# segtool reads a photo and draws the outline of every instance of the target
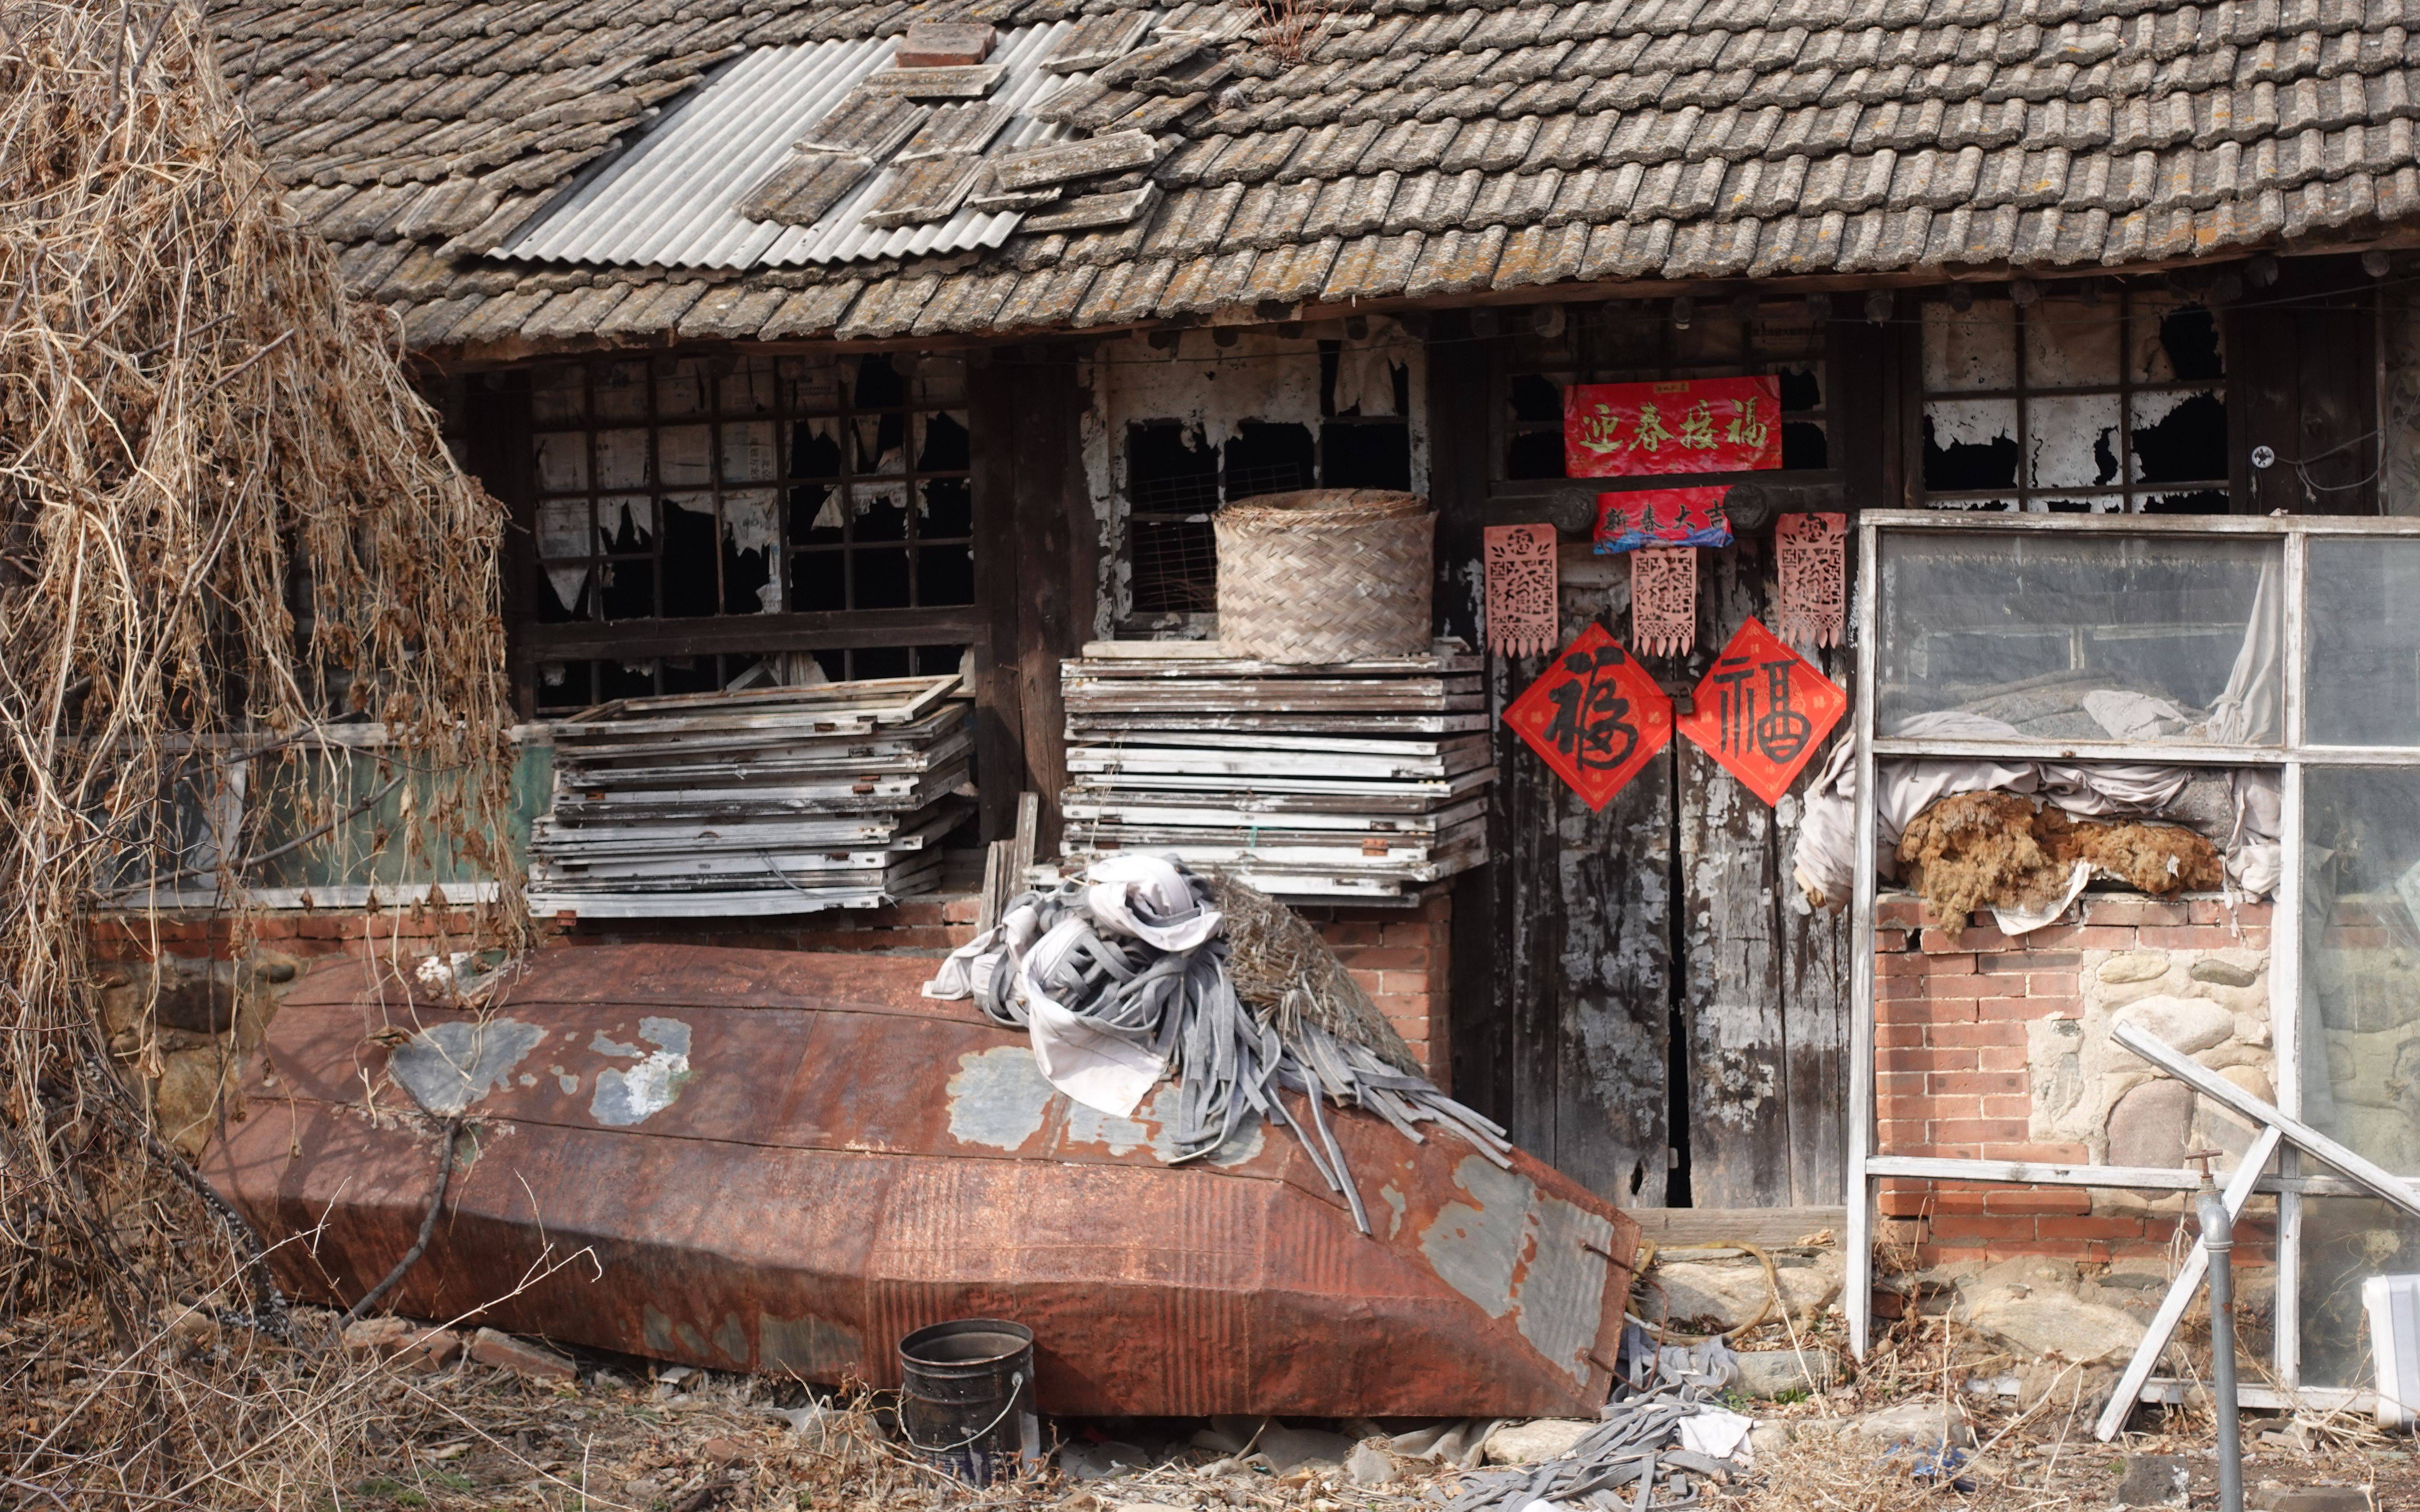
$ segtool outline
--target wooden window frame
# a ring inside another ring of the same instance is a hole
[[[2216,393],[2228,418],[2228,455],[2234,452],[2236,356],[2231,325],[2223,307],[2206,305],[2219,334],[2224,370],[2216,379],[2134,380],[2133,340],[2137,291],[2121,285],[2102,297],[2114,313],[2118,358],[2117,382],[2039,386],[2030,381],[2026,328],[2043,301],[2020,304],[2001,294],[1990,299],[2009,304],[2012,387],[1939,391],[1923,386],[1922,341],[1928,308],[1947,303],[1946,291],[1932,291],[1918,301],[1914,393],[1906,440],[1911,501],[1925,507],[1999,513],[2143,514],[2144,500],[2158,497],[2215,492],[2233,509],[2236,486],[2228,476],[2172,483],[2134,481],[2133,407],[2136,394]],[[1933,401],[2009,400],[2014,402],[2017,457],[2015,482],[2008,487],[1929,490],[1924,482],[1926,409]],[[2118,402],[2118,469],[2115,484],[2037,486],[2027,480],[2033,404],[2035,400],[2115,394]],[[2117,501],[2115,509],[2053,510],[2048,502],[2088,497]],[[2000,500],[2011,502],[2011,509],[1993,509]]]
[[[917,672],[952,670],[923,662],[987,642],[986,586],[973,468],[920,470],[925,416],[947,412],[967,427],[972,454],[972,419],[965,391],[953,399],[919,395],[912,372],[900,377],[906,390],[901,404],[859,410],[853,363],[892,355],[778,349],[748,352],[701,344],[651,354],[618,353],[532,365],[519,372],[518,439],[505,441],[521,538],[507,565],[517,691],[525,712],[537,708],[540,668],[549,663],[653,662],[658,688],[664,660],[717,656],[717,686],[726,685],[745,659],[783,653],[838,654],[841,677],[856,676],[861,652],[905,650]],[[838,553],[844,561],[845,593],[857,597],[859,552],[897,550],[906,555],[908,605],[664,617],[661,532],[666,496],[706,494],[713,498],[718,605],[724,601],[721,547],[725,492],[757,488],[774,494],[774,569],[784,605],[795,602],[800,559]],[[643,493],[654,502],[657,530],[646,553],[538,557],[535,520],[543,500],[586,497],[593,547],[605,497]],[[766,411],[725,413],[718,363],[744,357],[831,363],[837,369],[829,405],[795,402],[782,392]],[[776,426],[774,479],[729,484],[723,477],[722,426],[755,423]],[[597,476],[596,437],[600,430],[643,429],[649,435],[645,486],[607,490]],[[921,606],[920,551],[964,548],[974,556],[970,603]],[[588,450],[584,488],[543,493],[531,456],[540,436],[582,436]],[[694,486],[667,486],[660,475],[661,431],[690,424],[706,428],[709,481]],[[793,476],[787,426],[829,419],[840,432],[840,467],[832,478]],[[649,563],[653,616],[605,620],[599,584],[604,571],[624,561]],[[581,371],[583,418],[575,424],[539,424],[532,411],[531,378],[545,368]],[[894,414],[902,420],[902,469],[898,472],[861,473],[851,442],[855,421]],[[840,498],[844,532],[838,542],[799,542],[791,531],[792,491],[828,486]],[[549,566],[576,566],[587,573],[587,618],[547,622],[536,618],[538,575]],[[856,488],[877,479],[903,491],[905,523],[898,540],[859,541]],[[969,533],[924,539],[917,494],[933,482],[959,482],[969,489]],[[608,367],[644,363],[644,415],[620,424],[600,417],[597,400],[599,375]],[[666,362],[700,363],[705,402],[696,414],[665,415],[658,393]],[[553,699],[551,709],[580,705]]]

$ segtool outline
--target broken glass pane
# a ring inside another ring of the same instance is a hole
[[[970,440],[965,413],[961,411],[941,411],[922,416],[919,423],[921,444],[916,461],[917,471],[926,472],[964,471],[970,466]]]
[[[662,500],[662,532],[659,545],[662,571],[662,614],[667,617],[690,617],[714,614],[720,607],[714,496],[709,493],[668,494]]]
[[[2118,303],[2112,300],[2096,305],[2071,299],[2043,300],[2029,308],[2024,316],[2026,382],[2029,389],[2101,386],[2115,386],[2118,381],[2120,320]]]
[[[609,621],[653,618],[656,614],[656,564],[652,556],[611,562],[602,570],[601,600],[604,618]]]
[[[831,611],[845,609],[845,553],[836,549],[797,552],[793,560],[793,610],[806,612]]]
[[[653,499],[644,495],[604,497],[597,501],[597,517],[600,552],[628,554],[652,551],[656,531]]]
[[[2139,393],[2133,396],[2132,443],[2136,481],[2158,483],[2225,482],[2228,474],[2226,407],[2222,396],[2215,391]]]
[[[2008,390],[2016,387],[2016,342],[2013,306],[2007,301],[1978,300],[1967,312],[1956,311],[1945,301],[1931,301],[1924,303],[1921,339],[1924,390],[1929,391]]]
[[[723,523],[722,574],[724,579],[723,613],[776,612],[780,608],[780,588],[772,571],[779,546],[776,491],[768,488],[728,492],[722,499]]]
[[[2150,383],[2214,380],[2226,376],[2221,327],[2211,309],[2175,295],[2149,294],[2135,297],[2131,305],[2133,378],[2135,382]]]
[[[2420,540],[2317,537],[2308,543],[2306,738],[2317,744],[2420,746]]]
[[[920,537],[928,540],[966,537],[971,533],[971,501],[969,484],[964,479],[937,479],[921,484],[923,501]]]
[[[2085,741],[2145,739],[2231,744],[2273,744],[2280,730],[2281,549],[2277,542],[1990,533],[1946,536],[1905,532],[1883,536],[1878,730],[1886,734],[1950,733],[1929,721],[1906,728],[1918,716],[1957,714],[1961,734]]]
[[[961,606],[974,603],[974,579],[971,550],[964,546],[921,547],[916,553],[917,601],[920,606]]]
[[[1924,449],[1923,486],[1928,492],[1980,490],[2011,486],[2017,483],[2018,457],[2016,400],[2009,399],[1937,400],[1927,401],[1923,419]]]
[[[910,607],[911,599],[908,552],[905,548],[860,550],[852,554],[854,598],[850,607],[861,609]]]
[[[2117,393],[2032,398],[2027,426],[2027,484],[2034,487],[2067,487],[2113,485],[2118,481],[2121,467],[2118,433],[2120,401]]]

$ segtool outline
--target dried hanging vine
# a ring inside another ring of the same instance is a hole
[[[511,771],[496,565],[503,513],[448,457],[437,418],[411,386],[394,317],[344,293],[334,256],[287,215],[191,4],[0,0],[0,1400],[42,1400],[44,1362],[63,1355],[98,1383],[34,1427],[0,1424],[0,1478],[14,1501],[135,1503],[260,1504],[267,1473],[287,1486],[298,1461],[264,1466],[244,1443],[292,1394],[246,1366],[250,1400],[178,1381],[162,1320],[194,1296],[242,1310],[258,1269],[201,1197],[162,1168],[175,1157],[139,1122],[139,1103],[95,1079],[152,1069],[153,1046],[111,1065],[94,1011],[93,914],[101,905],[156,921],[163,890],[208,889],[238,950],[249,937],[244,893],[263,867],[332,856],[406,879],[439,868],[504,879],[499,897],[438,915],[439,949],[516,942],[524,926],[501,844]],[[384,743],[331,741],[334,726],[383,725]]]

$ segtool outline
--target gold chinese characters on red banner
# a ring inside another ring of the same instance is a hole
[[[1564,422],[1567,476],[1589,477],[1706,473],[1777,469],[1782,465],[1778,378],[1761,377],[1570,386],[1565,393]]]
[[[1594,810],[1601,810],[1669,740],[1673,726],[1670,702],[1650,675],[1601,625],[1592,623],[1554,658],[1547,671],[1507,708],[1504,717],[1513,730]]]
[[[1769,805],[1776,803],[1816,752],[1847,706],[1847,694],[1807,659],[1777,640],[1761,623],[1751,617],[1725,647],[1693,693],[1692,709],[1675,727]]]

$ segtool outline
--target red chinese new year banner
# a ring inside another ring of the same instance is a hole
[[[1668,741],[1673,728],[1670,701],[1646,671],[1600,625],[1591,624],[1556,656],[1548,670],[1505,710],[1506,722],[1594,810],[1601,810]]]
[[[1593,538],[1595,554],[1616,554],[1652,547],[1721,547],[1732,544],[1733,536],[1722,504],[1730,488],[1727,486],[1644,489],[1598,495]]]
[[[1764,377],[1572,386],[1565,393],[1566,475],[1573,477],[1628,476],[1778,469],[1781,461],[1778,378]]]
[[[1775,804],[1818,749],[1847,706],[1847,694],[1753,617],[1735,634],[1694,692],[1691,710],[1675,727],[1768,804]]]

